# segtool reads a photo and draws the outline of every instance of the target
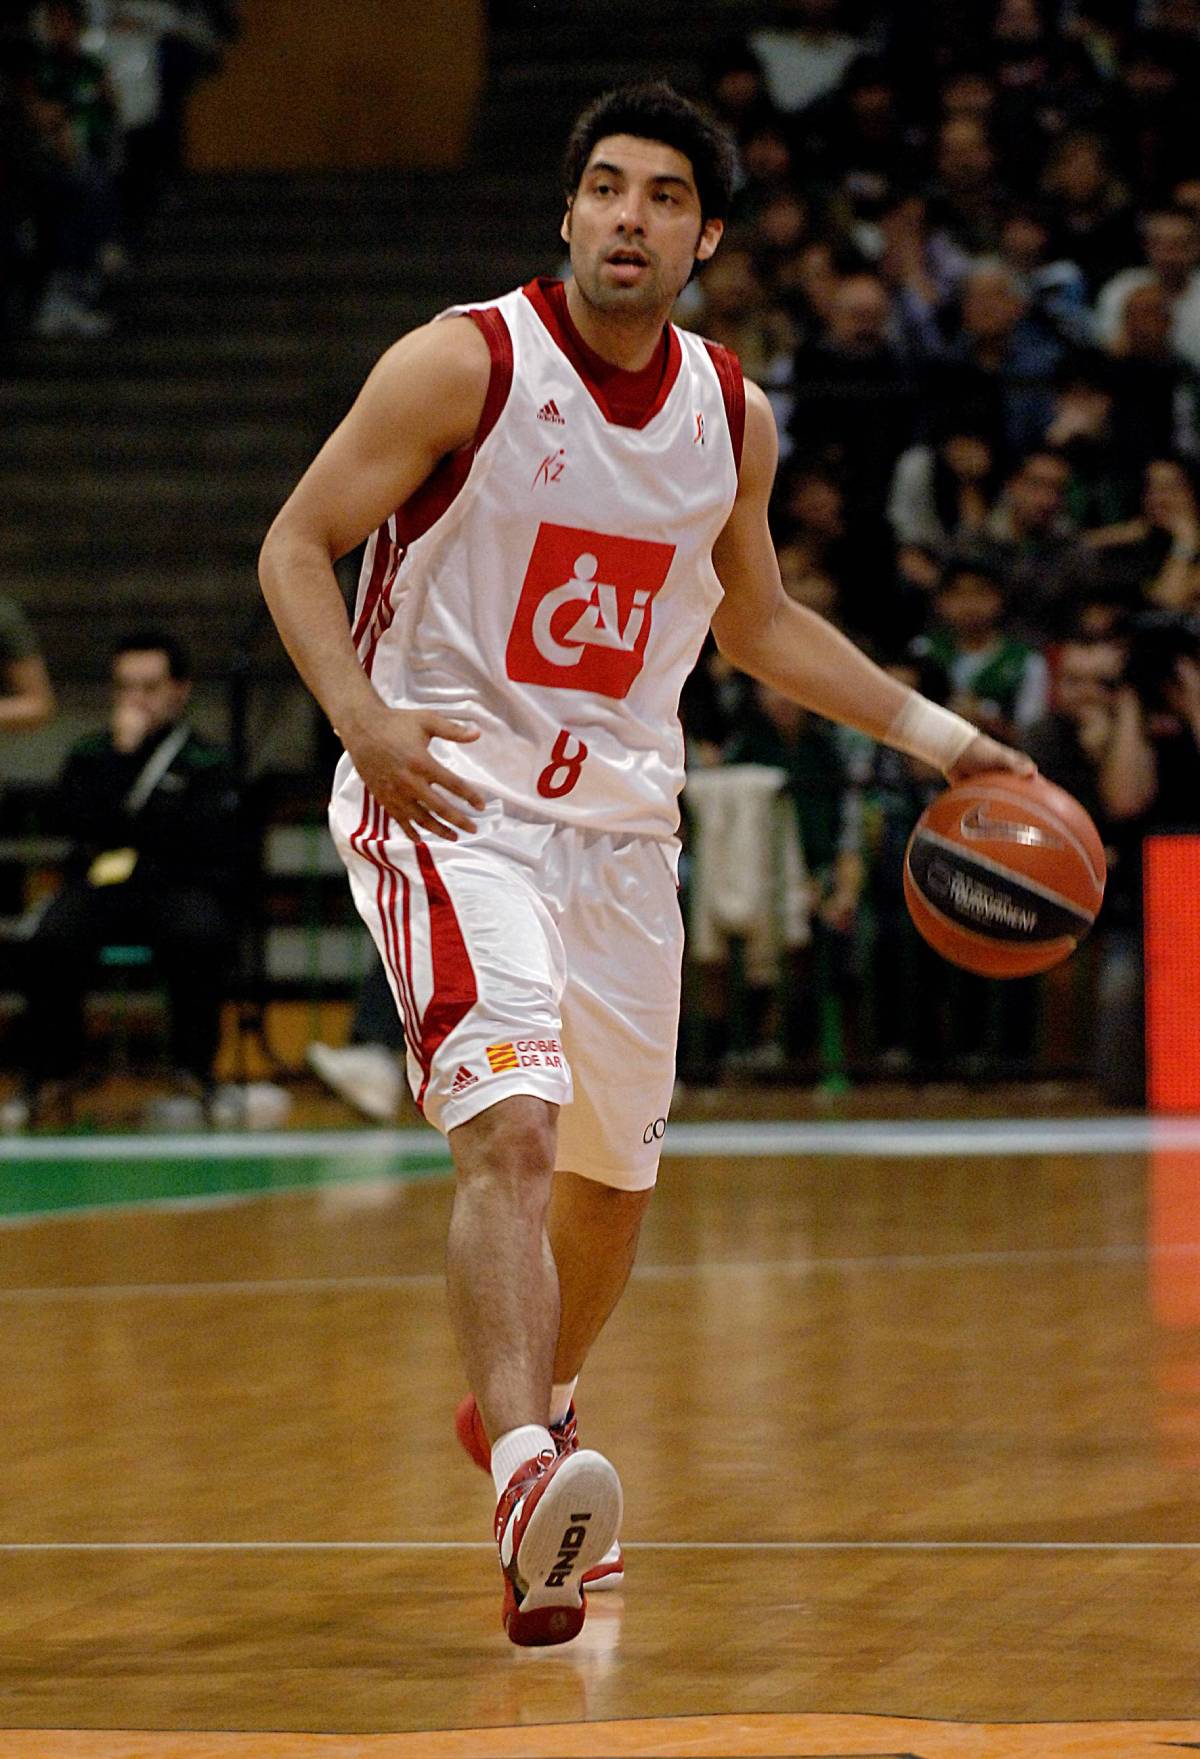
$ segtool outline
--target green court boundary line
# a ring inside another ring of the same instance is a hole
[[[205,1208],[298,1194],[315,1189],[446,1177],[453,1167],[445,1140],[428,1126],[413,1129],[151,1135],[73,1135],[0,1139],[0,1225],[145,1208]],[[667,1159],[702,1157],[852,1156],[889,1158],[1127,1153],[1200,1149],[1200,1117],[1127,1116],[1098,1118],[848,1122],[705,1122],[670,1126],[663,1147]]]
[[[725,1153],[751,1158],[788,1154],[873,1155],[904,1158],[931,1155],[1136,1152],[1160,1148],[1200,1148],[1199,1114],[1162,1117],[1139,1115],[1042,1119],[1030,1118],[814,1122],[800,1121],[713,1121],[669,1124],[662,1146],[665,1158],[687,1158]],[[390,1163],[408,1156],[439,1157],[448,1168],[450,1157],[443,1138],[429,1126],[401,1129],[265,1132],[193,1132],[174,1135],[118,1134],[0,1137],[0,1165],[38,1161],[307,1159],[366,1156]]]
[[[235,1150],[216,1155],[139,1155],[126,1160],[119,1152],[86,1155],[76,1152],[57,1160],[46,1154],[30,1160],[0,1162],[0,1227],[149,1209],[198,1210],[303,1194],[318,1189],[352,1189],[447,1178],[451,1164],[449,1154],[436,1138],[424,1140],[417,1151],[376,1153],[348,1149],[343,1153],[275,1156],[268,1143],[250,1145],[241,1137]]]

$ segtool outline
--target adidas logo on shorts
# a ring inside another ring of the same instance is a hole
[[[455,1076],[451,1086],[451,1095],[456,1096],[478,1082],[478,1077],[471,1072],[465,1065],[460,1065]]]

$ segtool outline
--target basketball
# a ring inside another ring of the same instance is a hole
[[[994,977],[1018,977],[1046,970],[1069,956],[1092,925],[1102,900],[1107,872],[1103,846],[1093,821],[1072,795],[1041,777],[1021,778],[1007,771],[988,771],[949,788],[928,806],[916,823],[906,850],[902,882],[910,915],[922,937],[947,960],[973,973]]]

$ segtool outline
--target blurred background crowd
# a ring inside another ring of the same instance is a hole
[[[0,343],[25,330],[42,337],[103,337],[112,327],[105,297],[127,268],[155,208],[179,188],[183,170],[187,101],[198,80],[218,67],[222,48],[237,34],[236,0],[8,0],[0,28]]]
[[[1094,814],[1112,856],[1108,900],[1091,950],[1052,979],[982,985],[936,960],[910,930],[900,886],[904,840],[940,780],[909,761],[813,718],[730,670],[710,645],[685,693],[687,892],[693,930],[681,1061],[686,1075],[799,1073],[833,1088],[855,1073],[930,1077],[1089,1067],[1113,1101],[1141,1099],[1141,846],[1150,833],[1200,827],[1200,66],[1200,0],[792,0],[728,7],[729,33],[708,39],[698,84],[739,143],[736,203],[721,251],[681,298],[676,320],[733,348],[774,404],[782,445],[773,523],[785,587],[922,690],[1027,751]],[[10,0],[0,31],[0,337],[104,339],[113,325],[112,289],[137,258],[150,218],[182,188],[187,100],[238,37],[234,0]],[[564,8],[534,0],[495,0],[493,27],[566,27]],[[745,765],[774,776],[757,809]],[[9,665],[29,660],[29,633],[16,631]]]
[[[1022,746],[1090,808],[1113,852],[1094,1056],[1110,1093],[1138,1096],[1140,843],[1151,830],[1200,826],[1200,521],[1197,408],[1200,375],[1200,6],[1193,0],[998,1],[995,5],[878,7],[796,0],[785,12],[712,48],[707,95],[739,139],[740,179],[732,223],[717,259],[681,301],[681,321],[734,348],[775,405],[783,454],[773,520],[785,586],[904,676],[1000,738]],[[935,781],[904,760],[824,726],[735,676],[710,647],[684,706],[693,766],[759,760],[789,772],[814,901],[808,952],[871,1017],[860,1024],[886,1068],[1022,1065],[1036,1033],[1036,986],[961,983],[911,938],[898,889],[902,842]],[[738,1045],[752,1066],[787,1057],[789,1031],[776,1020]],[[728,1040],[728,1012],[711,1007],[709,1032]],[[819,1026],[807,1007],[793,1031]]]

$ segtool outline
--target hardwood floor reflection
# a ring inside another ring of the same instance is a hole
[[[1200,1595],[1200,1311],[1192,1298],[1200,1259],[1200,1156],[1106,1155],[979,1159],[677,1162],[667,1165],[629,1293],[578,1390],[583,1433],[618,1462],[627,1494],[628,1590],[593,1604],[582,1639],[562,1651],[517,1653],[503,1639],[488,1482],[459,1455],[448,1420],[461,1388],[440,1282],[449,1185],[350,1187],[226,1208],[70,1217],[0,1230],[5,1395],[0,1464],[0,1720],[9,1728],[394,1731],[772,1711],[987,1721],[1200,1718],[1196,1657]]]

